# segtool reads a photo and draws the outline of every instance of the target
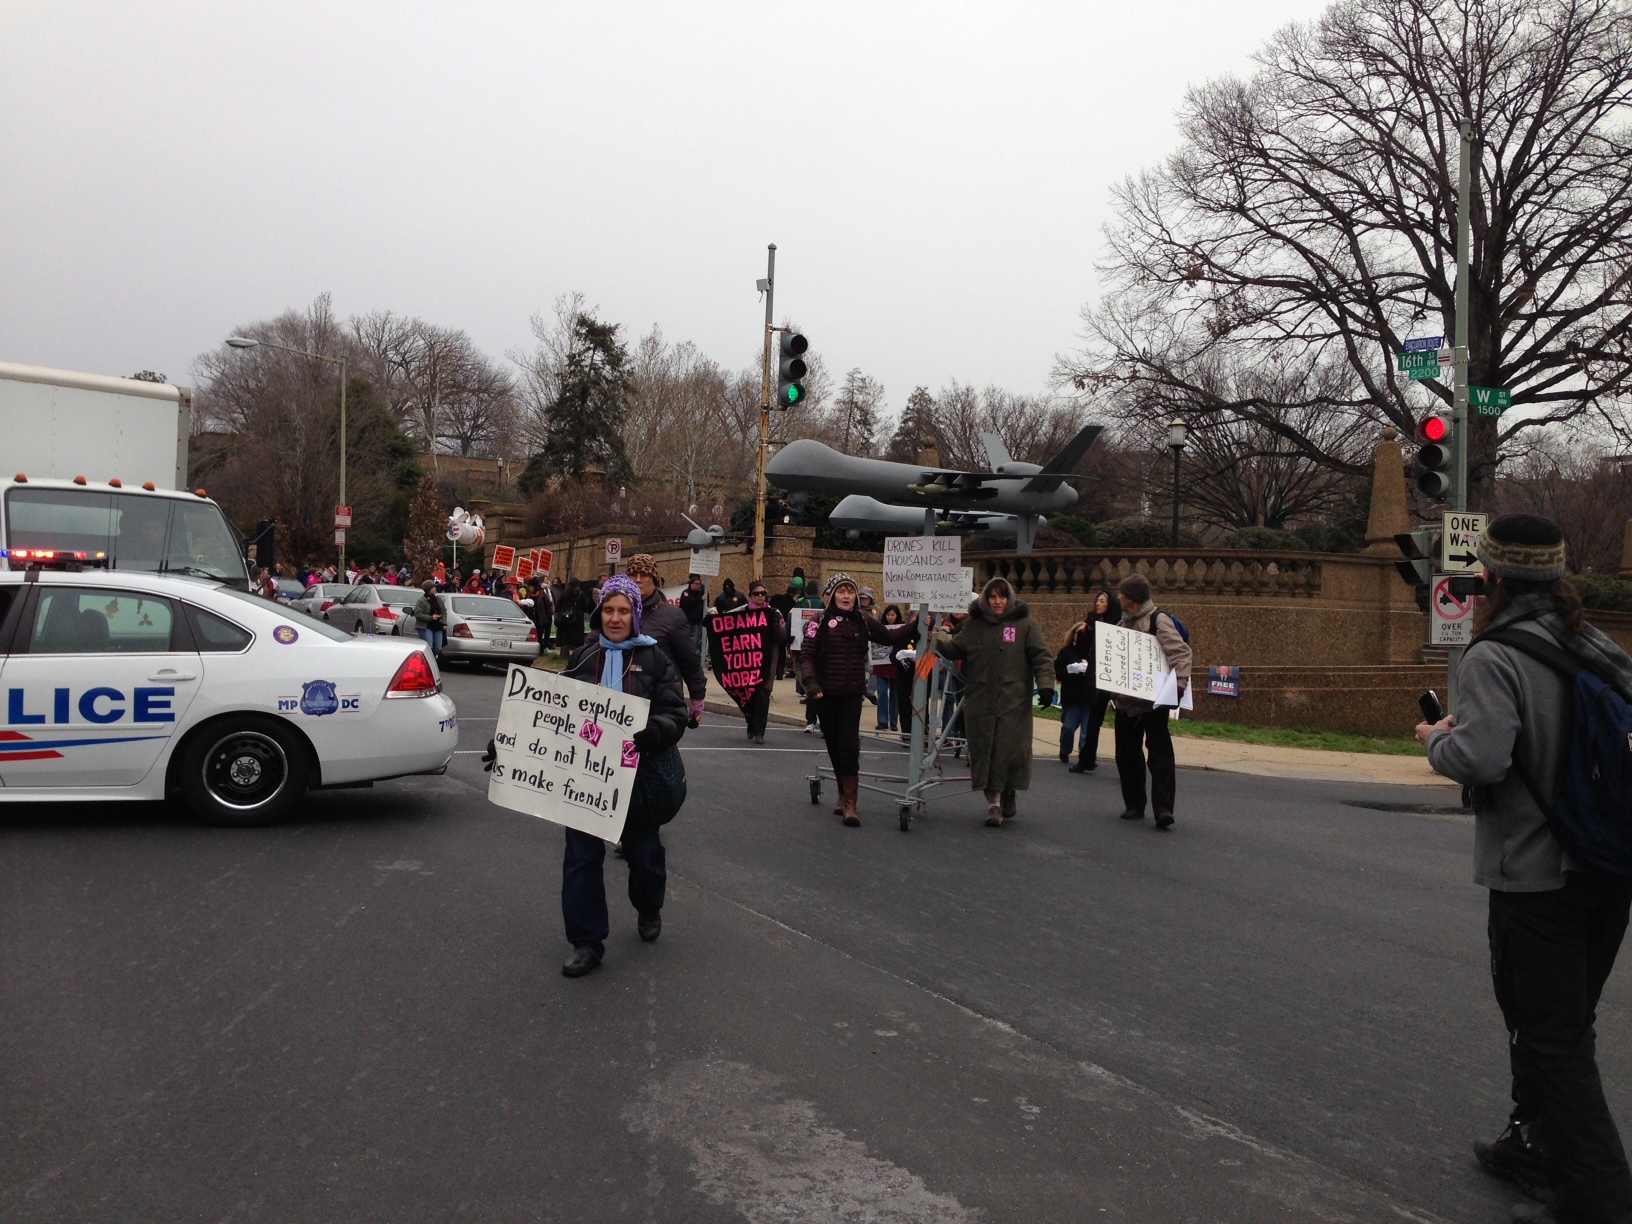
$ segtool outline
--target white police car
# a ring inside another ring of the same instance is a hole
[[[129,572],[37,568],[0,574],[0,802],[178,798],[211,823],[246,826],[269,823],[294,811],[308,787],[336,787],[446,769],[458,738],[456,712],[430,656],[417,639],[357,638],[266,600],[214,583]]]

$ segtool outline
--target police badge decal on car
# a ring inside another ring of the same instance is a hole
[[[300,709],[302,713],[315,716],[322,716],[336,713],[340,707],[336,684],[328,681],[319,680],[303,683],[300,701]]]

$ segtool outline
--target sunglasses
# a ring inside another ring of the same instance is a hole
[[[767,595],[767,591],[763,588],[757,588],[749,590],[750,597],[757,597]]]

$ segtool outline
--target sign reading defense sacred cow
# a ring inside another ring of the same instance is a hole
[[[745,707],[765,679],[774,648],[775,635],[771,623],[772,609],[744,607],[727,613],[714,615],[709,618],[709,637],[711,664],[722,686],[740,707]]]
[[[631,738],[647,724],[650,701],[525,665],[510,666],[494,737],[495,759],[487,796],[492,803],[612,841],[620,839],[640,758]]]
[[[1103,622],[1095,622],[1095,682],[1099,690],[1155,702],[1162,677],[1169,669],[1165,654],[1157,638],[1152,634],[1139,632]]]

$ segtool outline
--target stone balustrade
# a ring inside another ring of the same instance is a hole
[[[1087,594],[1103,589],[1114,589],[1118,582],[1134,572],[1145,574],[1158,596],[1205,595],[1310,598],[1320,595],[1325,554],[1212,549],[1180,550],[1129,549],[1085,551],[1045,550],[1026,556],[969,554],[979,585],[995,577],[1007,578],[1019,594]]]

